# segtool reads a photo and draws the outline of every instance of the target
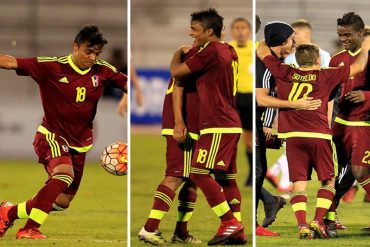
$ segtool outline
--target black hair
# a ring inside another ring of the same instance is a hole
[[[249,28],[251,28],[251,26],[250,22],[246,19],[242,17],[237,17],[239,18],[234,19],[231,24],[232,25],[230,25],[232,29],[237,22],[242,22],[246,23]]]
[[[89,47],[97,45],[99,46],[103,46],[109,42],[104,38],[100,28],[94,25],[90,25],[92,26],[84,26],[79,32],[76,36],[74,42],[78,45],[82,45],[80,44],[86,43]]]
[[[255,31],[257,34],[261,26],[261,21],[259,16],[257,14],[255,18],[256,18],[255,22],[256,22],[255,26],[256,24],[256,31]]]
[[[349,13],[345,13],[342,18],[338,18],[337,20],[337,24],[338,26],[347,27],[352,27],[354,30],[359,31],[363,30],[364,28],[364,23],[361,17],[353,12],[347,12]]]
[[[207,9],[209,10],[204,10],[193,12],[191,15],[191,22],[200,22],[204,29],[204,30],[213,29],[215,36],[219,38],[221,37],[221,35],[223,27],[223,17],[219,15],[215,9],[211,8]]]

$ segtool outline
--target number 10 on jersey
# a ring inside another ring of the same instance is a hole
[[[290,101],[295,101],[301,98],[307,98],[310,92],[311,93],[313,91],[313,87],[312,84],[308,83],[302,83],[294,82],[293,86],[289,94],[288,99]],[[306,89],[305,93],[302,92],[305,90],[303,89],[305,89]],[[303,95],[301,94],[303,93]]]

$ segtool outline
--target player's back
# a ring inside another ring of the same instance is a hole
[[[207,44],[188,60],[186,62],[187,65],[192,72],[193,73],[198,73],[199,76],[196,83],[200,106],[199,113],[200,129],[202,130],[211,128],[240,127],[240,120],[236,108],[236,102],[235,97],[236,93],[237,73],[237,55],[234,49],[228,44],[216,41],[212,41]]]
[[[270,69],[276,80],[278,95],[280,99],[291,101],[295,101],[301,98],[311,97],[314,99],[321,99],[322,103],[320,107],[316,110],[309,111],[290,109],[280,109],[278,126],[279,130],[279,134],[283,137],[287,137],[296,135],[309,137],[318,133],[330,136],[331,132],[329,128],[327,115],[328,109],[328,102],[330,94],[338,84],[349,76],[349,66],[338,68],[333,68],[313,70],[306,70],[295,68],[282,63],[276,58],[270,56],[263,59],[266,66]]]
[[[369,72],[370,68],[368,65],[367,69],[350,78],[345,82],[340,85],[340,92],[338,102],[338,106],[339,110],[338,117],[345,120],[354,121],[366,121],[370,120],[370,102],[364,102],[360,104],[355,104],[351,103],[346,100],[345,95],[351,91],[360,90],[366,91],[370,91],[370,76]],[[348,50],[344,50],[332,56],[330,63],[330,66],[334,67],[347,66],[353,64],[361,51],[361,49],[353,53]]]

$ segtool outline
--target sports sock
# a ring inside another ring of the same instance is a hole
[[[52,211],[63,211],[67,209],[63,207],[62,207],[55,202],[52,204]]]
[[[17,219],[27,219],[31,211],[33,205],[33,201],[31,198],[31,200],[15,205],[9,210],[8,215],[9,220],[12,222]]]
[[[32,200],[32,208],[29,214],[29,217],[23,229],[38,228],[46,219],[48,215],[52,209],[52,204],[56,199],[58,195],[67,189],[74,179],[71,175],[63,173],[59,173],[52,176],[52,177],[43,187]]]
[[[209,205],[216,214],[221,220],[223,222],[229,221],[235,218],[234,217],[226,200],[225,195],[221,186],[209,175],[209,171],[201,169],[196,168],[196,169],[192,168],[190,177],[193,182],[201,189],[207,200]]]
[[[189,190],[187,186],[183,186],[179,194],[178,199],[179,200],[178,207],[178,216],[175,230],[175,234],[176,234],[181,237],[185,238],[189,235],[187,226],[190,219],[193,213],[197,196],[197,193],[193,191]]]
[[[335,191],[334,187],[330,186],[324,186],[320,188],[317,193],[317,200],[316,211],[314,219],[315,220],[322,224],[323,220],[323,218],[328,211],[329,207],[330,208],[334,197]]]
[[[290,203],[295,214],[295,216],[297,220],[298,226],[303,225],[307,225],[306,216],[307,199],[306,192],[304,191],[300,192],[293,192],[290,197]]]
[[[368,175],[363,178],[364,179],[358,180],[359,185],[361,185],[368,195],[370,192],[370,175]]]
[[[146,231],[153,232],[156,230],[158,230],[160,222],[162,219],[167,213],[171,206],[173,200],[175,196],[175,192],[168,187],[164,185],[159,185],[157,188],[156,192],[155,192],[153,205],[146,223],[144,227]]]

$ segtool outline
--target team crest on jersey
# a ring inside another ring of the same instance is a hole
[[[97,87],[99,84],[99,80],[98,76],[95,75],[91,77],[92,81],[94,87]]]
[[[64,152],[69,152],[69,150],[68,146],[64,145],[62,145],[62,150],[63,148]]]

